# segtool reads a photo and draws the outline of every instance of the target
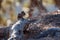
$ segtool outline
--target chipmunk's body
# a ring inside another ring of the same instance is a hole
[[[28,21],[28,20],[22,18],[14,24],[11,29],[13,31],[10,38],[17,38],[21,39],[23,35],[23,31],[25,26]]]
[[[28,22],[28,19],[23,18],[23,17],[25,14],[23,11],[22,14],[18,14],[18,20],[14,25],[13,23],[12,29],[11,27],[12,32],[9,39],[7,40],[12,40],[13,38],[13,40],[17,38],[17,39],[21,39],[23,35],[23,31],[25,26]]]

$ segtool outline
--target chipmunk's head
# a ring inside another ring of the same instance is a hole
[[[25,12],[23,10],[22,12],[18,14],[18,19],[23,18],[24,15],[25,17]]]

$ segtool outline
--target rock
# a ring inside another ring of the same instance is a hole
[[[60,37],[60,32],[56,32],[55,36],[58,37]]]

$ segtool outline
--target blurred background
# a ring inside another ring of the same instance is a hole
[[[39,16],[44,13],[43,13],[52,12],[56,11],[60,9],[60,0],[0,0],[0,27],[8,27],[10,25],[14,24],[17,20],[18,13],[21,13],[21,11],[24,11],[26,13],[26,16],[25,17],[28,17],[29,16],[29,18],[32,18],[32,17],[34,18],[34,17],[37,17],[39,15]],[[39,14],[40,14],[40,15]]]

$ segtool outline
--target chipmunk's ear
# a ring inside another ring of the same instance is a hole
[[[21,13],[23,16],[26,15],[24,11],[21,12]]]

